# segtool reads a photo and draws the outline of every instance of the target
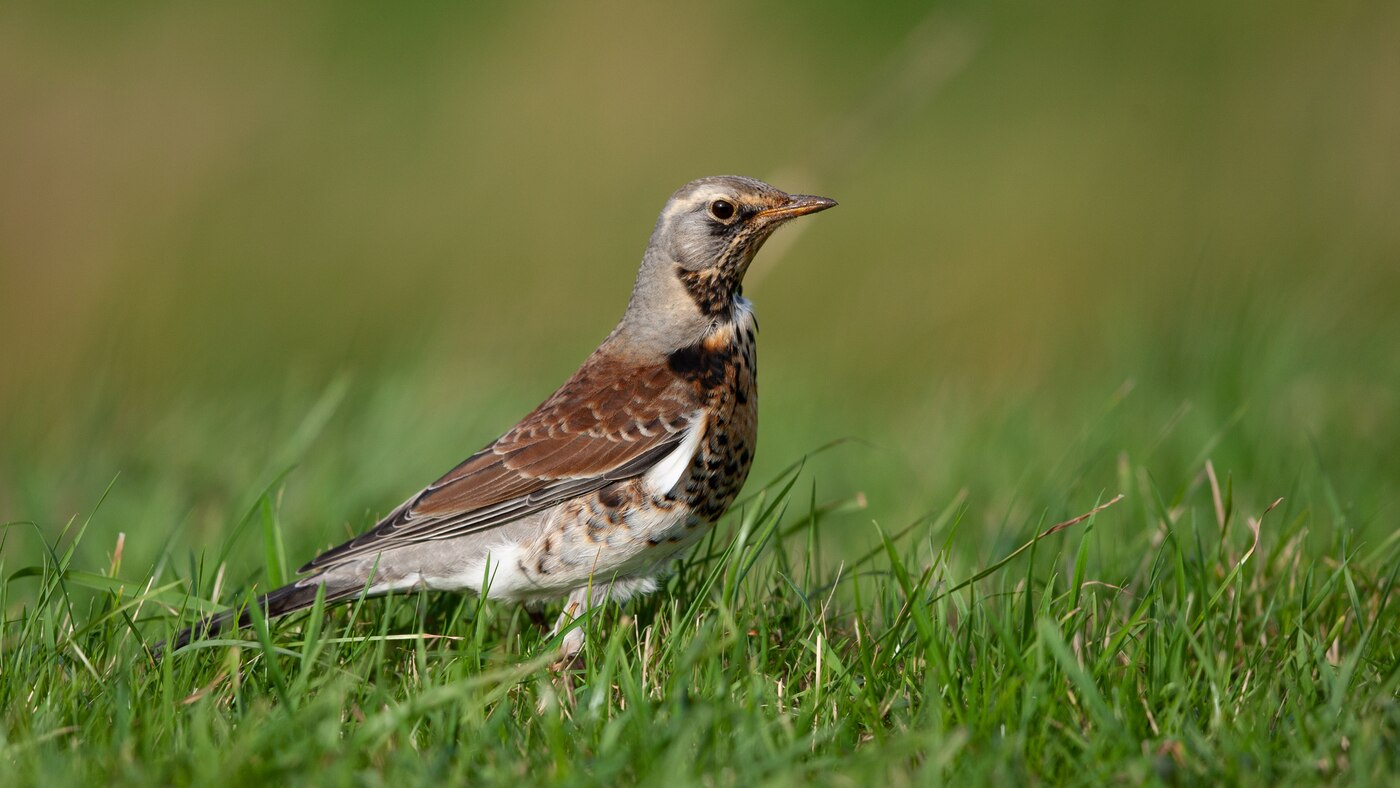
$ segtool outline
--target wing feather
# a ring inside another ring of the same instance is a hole
[[[701,395],[695,385],[664,366],[641,367],[598,352],[555,393],[499,439],[473,455],[400,506],[369,531],[318,556],[300,570],[306,573],[405,544],[453,538],[498,527],[616,482],[641,475],[677,447],[699,418]]]

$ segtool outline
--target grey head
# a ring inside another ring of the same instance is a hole
[[[697,343],[720,322],[729,320],[745,274],[759,249],[777,228],[791,219],[836,206],[834,199],[810,195],[789,194],[759,180],[738,176],[715,176],[692,181],[676,191],[663,208],[649,241],[626,313],[608,343],[632,353],[661,355]]]

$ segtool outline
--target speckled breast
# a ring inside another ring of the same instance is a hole
[[[707,357],[699,362],[705,369],[704,387],[707,418],[706,430],[695,456],[674,495],[691,508],[692,515],[700,522],[709,523],[718,519],[733,502],[746,481],[753,461],[757,435],[756,325],[746,302],[736,305],[734,317],[725,330],[717,331],[698,350]]]

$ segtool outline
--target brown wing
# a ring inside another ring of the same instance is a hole
[[[370,531],[313,559],[301,571],[311,571],[355,557],[410,543],[457,537],[503,525],[576,496],[602,488],[612,482],[641,475],[677,446],[699,412],[699,396],[694,386],[665,366],[639,367],[596,353],[572,378],[514,428],[393,511]]]

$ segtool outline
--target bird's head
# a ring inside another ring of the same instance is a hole
[[[702,311],[713,314],[726,311],[756,253],[777,228],[791,219],[835,206],[835,201],[824,197],[788,194],[762,181],[738,176],[718,176],[691,181],[673,194],[661,213],[652,236],[649,254],[657,255],[671,264],[671,273],[681,280]]]
[[[788,220],[836,206],[835,200],[811,195],[791,195],[763,182],[739,176],[716,176],[692,181],[673,193],[658,217],[626,312],[611,341],[643,355],[668,352],[700,340],[716,326],[727,320],[745,274],[756,253],[776,229]]]
[[[701,340],[717,327],[729,320],[744,276],[756,253],[776,229],[791,219],[835,206],[836,201],[819,196],[789,194],[758,180],[736,176],[717,176],[692,181],[675,192],[665,205],[657,221],[639,271],[627,311],[608,343],[613,349],[646,357],[668,353]]]

